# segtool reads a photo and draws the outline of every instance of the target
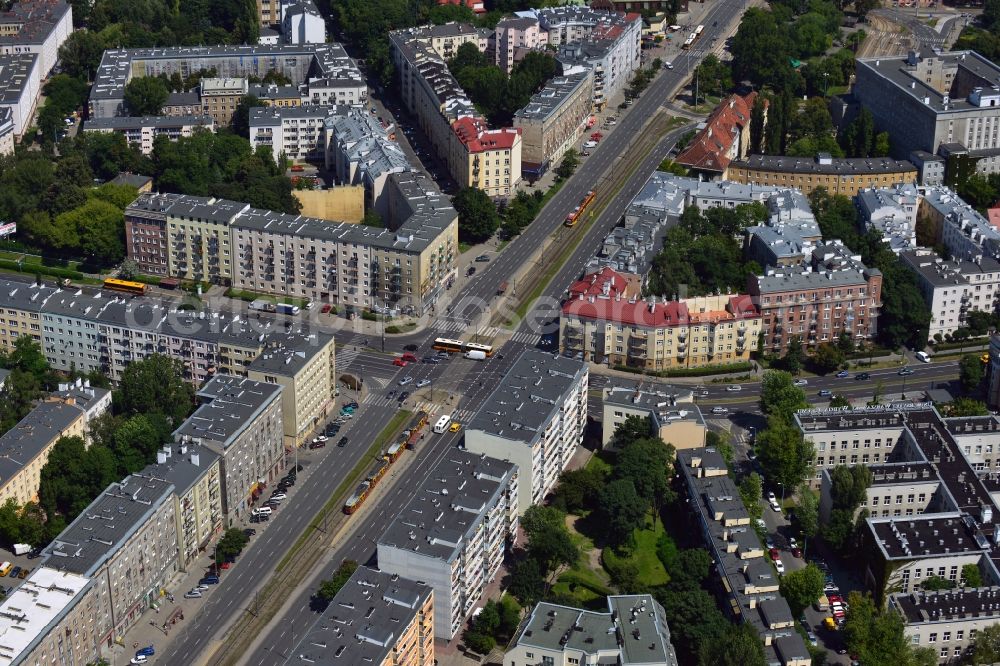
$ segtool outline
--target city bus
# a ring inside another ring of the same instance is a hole
[[[450,353],[462,353],[472,351],[481,351],[488,357],[492,356],[494,351],[491,345],[470,342],[466,342],[459,340],[443,338],[436,338],[433,343],[432,347],[436,350],[443,351]]]
[[[147,287],[145,283],[116,279],[106,279],[103,284],[103,289],[111,291],[115,291],[137,295],[145,295]]]
[[[578,206],[568,215],[564,224],[568,227],[573,227],[593,201],[594,201],[595,195],[594,191],[589,191],[583,198]]]

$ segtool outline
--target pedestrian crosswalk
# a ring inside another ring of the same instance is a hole
[[[536,345],[540,342],[540,337],[537,333],[522,331],[516,331],[511,338],[512,341],[528,345]]]
[[[434,402],[423,400],[414,401],[407,399],[405,408],[413,411],[423,411],[431,415],[437,415],[448,413],[449,406]],[[361,403],[367,405],[386,407],[395,407],[400,409],[404,408],[397,397],[389,397],[384,394],[377,394],[373,393],[365,396]],[[466,424],[475,414],[474,410],[464,409],[451,411],[451,419]]]
[[[338,368],[343,369],[349,368],[355,359],[359,356],[361,352],[355,348],[346,346],[338,350],[336,356],[336,363]]]

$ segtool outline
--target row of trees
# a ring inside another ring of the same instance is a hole
[[[355,560],[344,560],[339,566],[330,579],[326,579],[321,582],[317,592],[317,596],[324,603],[328,604],[344,586],[357,569],[359,565]]]
[[[742,245],[738,239],[746,227],[761,223],[767,216],[766,208],[757,201],[730,209],[722,207],[711,208],[703,213],[693,205],[685,209],[677,225],[669,229],[664,237],[663,248],[654,257],[645,291],[649,295],[665,295],[672,298],[731,292],[735,293],[745,288],[747,277],[761,273],[761,268],[755,261],[744,261]]]

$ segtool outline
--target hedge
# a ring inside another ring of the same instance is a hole
[[[962,342],[945,342],[932,344],[932,348],[936,351],[967,348],[971,351],[977,347],[986,346],[989,342],[989,336],[982,336],[984,337],[969,338]]]
[[[674,369],[662,371],[646,371],[642,369],[629,366],[617,365],[613,369],[636,374],[645,374],[660,377],[695,377],[726,374],[746,373],[751,371],[753,366],[750,362],[740,362],[728,364],[712,366]]]
[[[10,260],[0,260],[0,268],[20,273],[31,274],[40,274],[52,277],[61,278],[66,278],[79,280],[85,277],[83,273],[74,270],[45,266],[38,264],[25,264],[23,268],[19,267],[18,262]]]
[[[846,360],[861,360],[869,358],[877,358],[891,355],[894,351],[887,349],[883,349],[879,348],[870,352],[864,352],[860,351],[845,355]]]

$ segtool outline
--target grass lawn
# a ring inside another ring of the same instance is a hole
[[[464,242],[460,241],[458,245],[459,253],[463,254],[469,250],[472,246],[471,244]]]
[[[593,608],[606,606],[606,597],[614,592],[609,586],[608,576],[602,568],[593,569],[591,565],[598,560],[597,551],[592,540],[579,532],[570,523],[569,530],[572,541],[579,549],[581,556],[576,565],[561,574],[553,587],[553,592],[574,597],[581,607]]]
[[[669,581],[669,577],[656,553],[656,544],[659,537],[665,531],[662,521],[657,520],[654,528],[647,520],[646,529],[636,531],[634,535],[635,545],[631,558],[638,568],[639,578],[644,584],[651,586],[663,585]]]

